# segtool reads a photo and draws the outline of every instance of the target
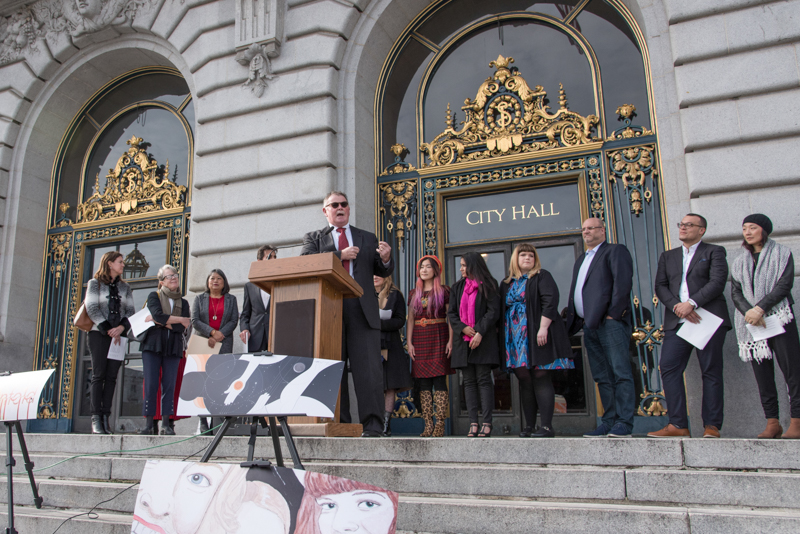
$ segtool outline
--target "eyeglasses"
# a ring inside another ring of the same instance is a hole
[[[341,206],[343,208],[347,208],[349,204],[347,201],[343,201],[345,202],[333,202],[326,205],[325,207],[331,207],[335,209],[337,209]]]
[[[605,228],[602,226],[592,226],[588,227],[584,227],[583,226],[582,231],[586,231],[600,229]]]
[[[169,275],[165,275],[163,278],[163,280],[168,280],[177,279],[179,275],[175,274],[171,274]]]
[[[704,228],[703,226],[692,223],[677,223],[677,227],[680,229],[690,229],[695,227],[699,227]]]

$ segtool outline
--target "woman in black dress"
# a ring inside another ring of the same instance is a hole
[[[461,273],[463,278],[452,286],[448,317],[454,332],[451,367],[455,369],[461,369],[466,403],[470,421],[469,437],[490,437],[492,430],[492,413],[494,405],[494,388],[492,380],[492,369],[500,365],[497,331],[497,325],[501,312],[501,303],[497,283],[490,273],[483,258],[477,252],[468,252],[461,257]],[[483,416],[482,426],[479,433],[478,426],[478,414],[481,407]]]
[[[411,377],[409,359],[408,355],[404,349],[400,333],[406,321],[405,312],[405,300],[401,292],[393,283],[391,276],[385,278],[374,276],[374,286],[378,296],[381,319],[381,355],[383,363],[384,392],[385,398],[383,436],[391,436],[391,417],[394,410],[395,394],[413,388],[413,381]]]

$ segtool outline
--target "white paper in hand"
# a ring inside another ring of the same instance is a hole
[[[684,323],[677,332],[677,335],[687,341],[698,349],[702,350],[723,322],[721,318],[702,308],[698,308],[694,311],[700,316],[701,320],[699,323],[695,324],[688,321]]]
[[[186,354],[218,354],[221,348],[221,343],[219,342],[215,343],[214,349],[208,346],[208,339],[197,334],[192,334],[186,348]]]
[[[127,353],[127,340],[121,337],[120,336],[118,344],[113,338],[112,340],[107,357],[108,359],[112,360],[123,361]]]
[[[145,318],[151,315],[149,309],[146,307],[141,310],[129,318],[129,320],[133,334],[137,337],[146,330],[155,325],[154,321],[146,321]]]
[[[386,320],[391,319],[392,315],[392,310],[386,310],[380,309],[382,310],[379,310],[380,319],[382,320]]]
[[[764,317],[764,319],[766,326],[764,327],[747,324],[745,325],[752,336],[754,341],[759,341],[771,338],[785,332],[785,329],[776,315]]]

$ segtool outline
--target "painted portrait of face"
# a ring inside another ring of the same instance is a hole
[[[307,473],[305,479],[306,490],[298,515],[297,534],[341,534],[348,533],[371,534],[395,534],[399,494],[366,483],[315,473]]]

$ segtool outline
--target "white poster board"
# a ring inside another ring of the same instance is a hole
[[[42,390],[53,373],[54,369],[17,373],[0,377],[0,421],[13,421],[33,419],[37,418],[38,407]]]

